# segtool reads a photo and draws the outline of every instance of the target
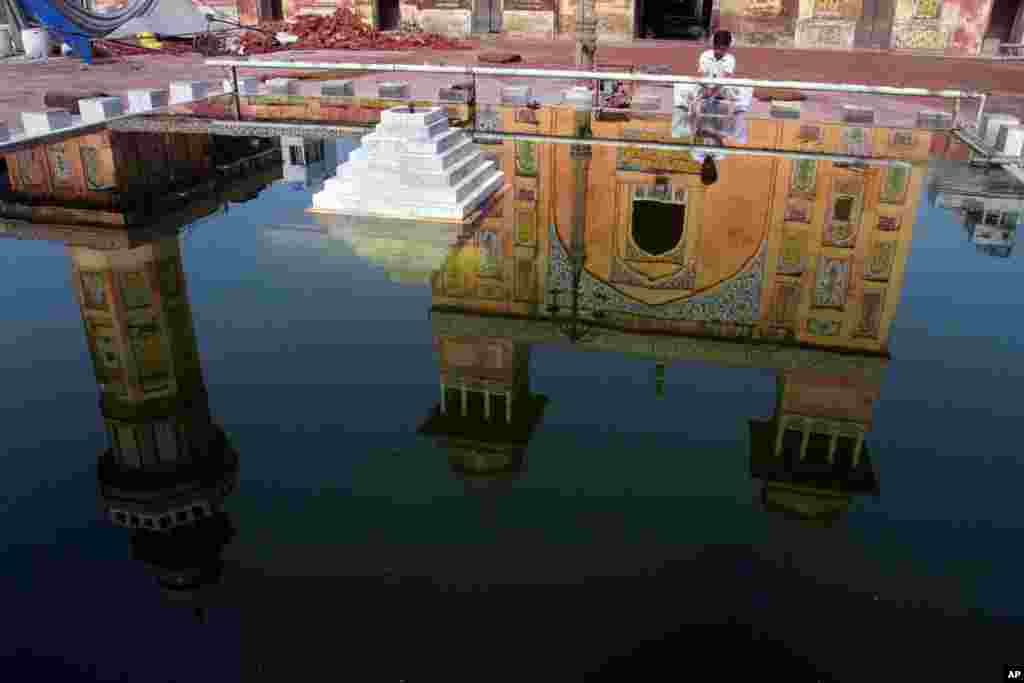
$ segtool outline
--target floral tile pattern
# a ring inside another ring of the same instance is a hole
[[[885,281],[889,279],[895,257],[896,247],[896,243],[891,241],[884,241],[875,243],[866,265],[865,278],[869,280]]]
[[[580,277],[580,298],[582,306],[614,312],[620,312],[662,319],[690,320],[711,322],[722,321],[753,325],[758,320],[767,241],[763,241],[756,255],[741,273],[707,291],[684,300],[655,305],[639,302],[627,297],[609,284],[583,270]],[[569,254],[557,234],[554,224],[549,227],[550,252],[546,303],[555,303],[549,291],[553,288],[563,291],[571,290],[573,270]]]
[[[839,321],[810,318],[807,322],[807,332],[812,335],[819,336],[837,336],[840,332],[841,324]]]
[[[814,305],[818,307],[842,309],[846,303],[849,280],[850,263],[846,260],[821,256],[819,259],[814,292]]]
[[[806,246],[806,237],[803,232],[795,230],[788,230],[784,235],[777,265],[778,274],[791,275],[801,275],[806,268],[806,259],[804,255]]]
[[[630,269],[617,258],[613,257],[610,281],[614,283],[642,287],[654,290],[688,290],[694,288],[696,280],[696,263],[692,261],[678,271],[656,279],[651,279]]]
[[[856,332],[856,336],[866,338],[877,339],[879,335],[882,309],[885,295],[885,291],[870,291],[865,293],[863,297],[861,313]]]

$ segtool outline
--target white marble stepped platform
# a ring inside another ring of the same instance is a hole
[[[354,215],[457,222],[465,220],[506,183],[504,173],[496,168],[493,161],[484,159],[478,147],[464,131],[449,129],[446,111],[440,108],[421,108],[411,111],[403,106],[384,111],[374,132],[363,137],[361,146],[351,154],[349,160],[339,166],[337,176],[326,181],[323,190],[313,196],[313,210]]]

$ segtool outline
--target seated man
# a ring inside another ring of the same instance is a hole
[[[732,37],[729,31],[722,30],[715,33],[713,39],[713,49],[704,51],[700,56],[698,66],[700,75],[705,78],[730,78],[734,76],[736,65],[735,57],[730,52]],[[736,111],[745,111],[749,109],[752,92],[751,88],[712,86],[704,85],[696,95],[698,99],[717,101],[724,100],[731,101]]]

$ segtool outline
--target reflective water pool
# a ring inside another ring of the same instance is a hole
[[[659,159],[603,149],[581,160],[566,146],[506,142],[482,147],[504,169],[510,185],[462,236],[446,227],[342,219],[308,212],[323,176],[353,148],[344,141],[284,167],[262,191],[219,200],[203,219],[123,244],[7,223],[0,247],[3,270],[0,498],[4,514],[4,669],[67,680],[268,680],[337,674],[358,680],[577,679],[588,672],[631,675],[651,662],[781,662],[796,680],[866,680],[921,668],[984,681],[1012,658],[1024,603],[1020,589],[1019,450],[1022,320],[1017,292],[1023,266],[1012,245],[1024,190],[992,184],[961,164],[914,164],[903,174],[768,157],[720,159],[717,184],[704,185],[695,171],[658,169]]]

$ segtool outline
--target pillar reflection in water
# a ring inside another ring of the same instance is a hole
[[[110,446],[99,458],[98,477],[101,512],[112,524],[130,529],[132,554],[154,576],[166,598],[192,606],[198,618],[203,616],[203,593],[221,580],[223,551],[236,532],[223,506],[224,499],[236,488],[239,457],[211,416],[192,322],[178,238],[172,236],[131,248],[111,250],[69,246],[72,275],[100,393],[100,407]]]
[[[440,374],[440,400],[418,432],[433,437],[438,446],[447,449],[452,472],[470,488],[485,487],[517,478],[525,471],[527,446],[542,416],[547,399],[530,391],[529,366],[530,346],[496,338],[460,336],[436,336],[434,343]]]

